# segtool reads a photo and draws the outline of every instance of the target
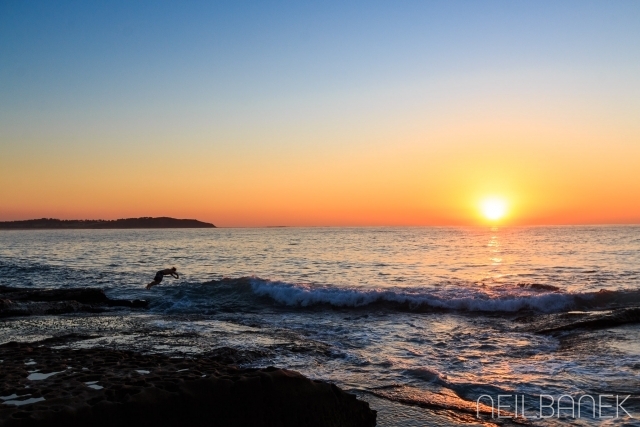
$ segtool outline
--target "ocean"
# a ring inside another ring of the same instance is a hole
[[[246,356],[239,364],[251,367],[275,366],[296,370],[311,378],[327,380],[369,402],[377,410],[379,426],[474,425],[525,423],[536,425],[634,425],[640,417],[640,326],[633,314],[640,305],[640,226],[562,226],[554,227],[384,228],[301,228],[0,231],[0,285],[39,288],[99,287],[113,298],[150,300],[149,309],[118,308],[108,312],[3,319],[0,324],[0,343],[38,340],[73,333],[83,337],[76,347],[103,347],[185,356],[231,347]],[[151,290],[143,289],[159,269],[176,266],[181,279],[167,278]],[[500,395],[503,419],[477,419],[475,411],[496,409]],[[562,407],[561,417],[557,418],[557,399],[564,395]],[[591,396],[597,405],[592,417]]]

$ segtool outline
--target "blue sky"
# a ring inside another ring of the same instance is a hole
[[[275,98],[315,96],[331,91],[341,93],[437,80],[447,76],[465,76],[505,70],[566,70],[604,80],[612,73],[623,86],[640,64],[640,5],[636,2],[519,2],[323,2],[314,4],[264,2],[24,2],[3,2],[0,11],[1,94],[3,108],[47,109],[53,104],[67,109],[123,102],[178,103],[215,96],[237,108]]]

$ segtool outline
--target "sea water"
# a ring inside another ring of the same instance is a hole
[[[102,346],[181,355],[203,354],[227,346],[248,355],[242,364],[252,367],[273,365],[298,371],[310,377],[330,381],[370,402],[381,426],[454,425],[481,425],[485,422],[476,418],[477,400],[482,395],[485,413],[501,394],[504,418],[493,421],[505,423],[519,413],[517,420],[542,425],[633,425],[640,417],[640,327],[636,324],[541,334],[527,327],[527,320],[556,315],[570,316],[575,312],[601,313],[612,308],[597,301],[600,294],[636,295],[640,284],[640,226],[577,226],[569,227],[385,228],[267,228],[245,229],[0,231],[0,285],[40,288],[100,287],[112,298],[149,299],[149,310],[117,309],[111,313],[36,317],[4,320],[0,327],[0,343],[16,340],[27,341],[74,333],[84,337],[76,346]],[[552,412],[540,408],[541,396],[561,397],[604,396],[602,415],[615,418],[592,418],[591,405],[583,405],[580,419],[566,409],[560,418],[535,418]],[[175,266],[181,279],[167,278],[151,291],[144,289],[158,270]],[[615,409],[615,396],[630,396],[623,406],[635,419]]]

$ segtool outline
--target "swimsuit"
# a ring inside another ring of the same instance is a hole
[[[154,281],[160,282],[162,281],[164,276],[163,271],[158,271],[155,276]]]

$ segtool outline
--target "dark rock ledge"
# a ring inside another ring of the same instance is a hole
[[[109,307],[126,307],[135,308],[148,306],[145,300],[116,300],[108,298],[102,289],[94,288],[58,289],[34,289],[0,286],[0,317],[22,316],[52,314],[59,314],[77,312],[103,312]]]
[[[520,329],[530,332],[553,335],[559,333],[582,330],[592,330],[612,328],[629,324],[635,324],[640,323],[640,307],[630,307],[626,308],[615,308],[610,310],[581,312],[581,311],[552,314],[539,314],[521,317],[515,319],[516,322],[525,325]]]
[[[375,426],[376,414],[366,403],[328,383],[310,380],[295,372],[271,367],[264,369],[241,369],[223,363],[213,355],[190,358],[172,358],[162,355],[146,355],[130,352],[96,348],[76,350],[51,347],[45,342],[27,344],[11,342],[0,346],[0,426],[121,426],[128,425],[161,427],[166,426],[319,426]]]

